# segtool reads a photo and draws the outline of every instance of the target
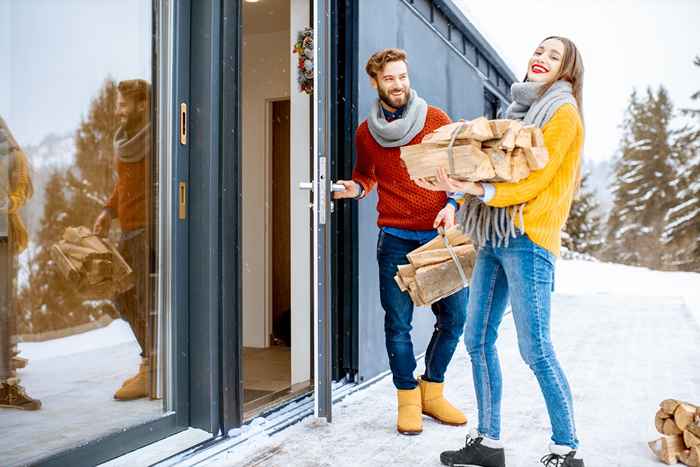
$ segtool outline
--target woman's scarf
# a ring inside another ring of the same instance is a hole
[[[502,208],[488,206],[476,197],[467,197],[458,214],[458,221],[462,226],[464,233],[468,235],[477,246],[483,246],[488,240],[498,246],[507,246],[510,238],[516,238],[516,219],[521,234],[525,234],[524,211],[526,203]],[[525,124],[543,128],[561,106],[567,104],[577,105],[570,82],[564,81],[557,81],[552,85],[540,96],[543,83],[527,82],[512,84],[511,89],[513,101],[505,112],[505,118],[520,120]]]

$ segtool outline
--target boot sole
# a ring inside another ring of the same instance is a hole
[[[449,426],[464,426],[466,425],[468,421],[466,421],[463,423],[457,423],[447,422],[440,419],[433,415],[426,412],[422,412],[422,414],[427,416],[431,418],[441,424]]]
[[[6,408],[22,410],[29,411],[35,411],[40,409],[41,408],[41,404],[40,403],[36,406],[29,406],[29,404],[26,406],[12,405],[0,404],[0,408]]]
[[[415,431],[401,430],[397,428],[397,432],[403,435],[409,436],[413,436],[421,434],[423,430],[417,431]]]

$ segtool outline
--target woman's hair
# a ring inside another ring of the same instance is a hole
[[[541,41],[543,42],[549,39],[555,39],[561,41],[564,46],[564,52],[559,70],[552,80],[544,85],[540,90],[539,95],[542,96],[556,81],[568,81],[572,87],[572,93],[576,101],[579,114],[582,123],[585,127],[583,116],[583,86],[584,68],[581,55],[577,47],[570,39],[559,36],[550,36]],[[582,161],[580,162],[576,178],[576,191],[580,190],[582,179]]]
[[[577,47],[570,39],[559,36],[549,36],[541,42],[551,39],[555,39],[561,41],[564,46],[564,52],[559,70],[552,80],[552,81],[544,85],[540,91],[541,96],[557,81],[563,80],[571,83],[573,95],[577,103],[579,114],[583,120],[583,86],[584,68],[581,55]]]

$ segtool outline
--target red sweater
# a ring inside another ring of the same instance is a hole
[[[400,148],[386,148],[379,145],[371,134],[366,119],[356,130],[355,138],[357,158],[352,178],[362,186],[366,194],[370,192],[376,183],[378,194],[378,227],[392,227],[411,230],[431,230],[437,213],[446,205],[447,197],[445,193],[426,190],[417,186],[410,178],[403,162],[400,158]],[[423,129],[408,145],[419,144],[425,135],[444,125],[451,123],[451,120],[445,112],[438,108],[429,106],[425,125]]]

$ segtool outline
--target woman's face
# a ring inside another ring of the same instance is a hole
[[[565,47],[560,40],[551,38],[546,40],[540,44],[528,62],[528,68],[527,77],[528,81],[539,82],[548,82],[554,79],[558,72],[561,66],[561,62],[564,55]]]

